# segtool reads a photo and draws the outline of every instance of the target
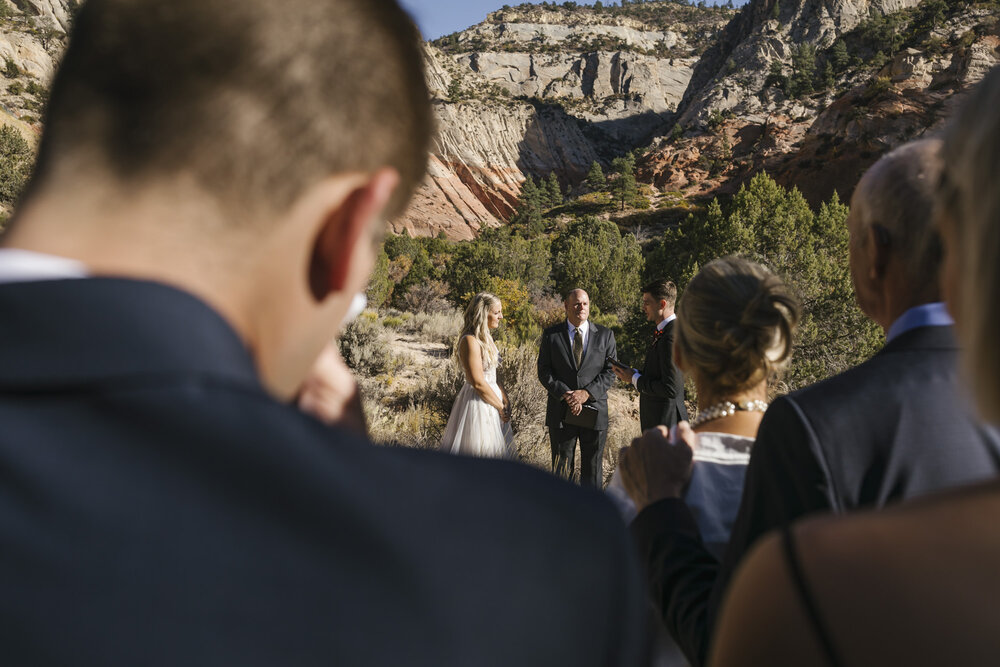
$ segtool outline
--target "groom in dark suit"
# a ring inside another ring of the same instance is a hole
[[[555,474],[567,478],[572,476],[577,439],[580,443],[581,461],[581,484],[600,487],[602,480],[602,460],[608,425],[607,391],[614,378],[609,358],[616,358],[616,342],[612,331],[589,321],[589,295],[582,288],[569,291],[564,301],[567,320],[545,330],[541,338],[538,362],[538,378],[548,392],[546,415],[552,453],[552,467]],[[594,412],[592,425],[573,424],[576,418],[585,418],[590,410]]]
[[[631,382],[640,393],[640,426],[643,431],[658,425],[671,427],[680,421],[688,420],[684,400],[683,376],[673,363],[672,354],[676,316],[674,311],[677,293],[676,287],[673,282],[661,279],[651,282],[642,289],[642,308],[648,320],[656,324],[656,329],[641,372],[616,366],[612,369],[623,382]]]

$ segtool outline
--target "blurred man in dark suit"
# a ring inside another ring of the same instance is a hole
[[[352,431],[325,425],[290,405],[315,360],[367,284],[386,217],[401,212],[425,171],[432,122],[418,32],[394,0],[90,0],[82,5],[52,91],[35,174],[0,248],[0,640],[5,665],[261,665],[638,665],[644,660],[644,599],[629,542],[613,508],[603,498],[519,465],[374,446]],[[551,563],[578,560],[576,567],[555,572]]]

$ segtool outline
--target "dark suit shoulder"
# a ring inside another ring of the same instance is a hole
[[[563,320],[559,322],[548,327],[544,329],[543,334],[545,337],[561,332],[568,332],[566,320]]]
[[[857,416],[871,411],[857,411],[857,407],[870,400],[883,407],[888,403],[903,401],[924,401],[929,388],[954,388],[957,384],[957,349],[951,327],[924,327],[907,333],[890,343],[868,360],[837,375],[789,394],[789,398],[807,415],[832,412],[847,408]]]

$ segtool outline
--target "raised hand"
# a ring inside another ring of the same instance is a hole
[[[336,343],[330,343],[325,347],[301,389],[297,402],[300,409],[327,423],[342,426],[363,435],[367,435],[367,427],[361,404],[358,386],[353,374],[343,361]]]
[[[626,490],[640,512],[648,505],[666,498],[680,498],[691,474],[693,463],[693,450],[697,442],[697,437],[687,422],[680,422],[672,434],[662,425],[648,430],[641,436],[633,440],[631,445],[622,449],[619,462],[623,482]]]

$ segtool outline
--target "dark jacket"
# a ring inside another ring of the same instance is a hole
[[[293,665],[637,665],[643,660],[645,599],[625,529],[607,500],[522,465],[399,448],[377,447],[347,432],[327,427],[264,392],[246,347],[220,316],[190,295],[161,285],[126,280],[87,279],[0,285],[0,619],[4,665],[150,666]]]
[[[726,587],[739,562],[762,534],[809,514],[870,508],[995,476],[1000,466],[1000,442],[995,431],[978,424],[959,385],[956,341],[951,327],[922,327],[900,335],[864,364],[839,375],[776,400],[764,415],[751,456],[741,505],[722,564],[713,559],[703,548],[692,516],[682,501],[664,500],[645,509],[631,525],[650,573],[650,584],[665,624],[695,664],[704,664],[713,628]]]
[[[599,410],[594,430],[607,430],[608,424],[607,391],[615,379],[609,358],[617,358],[615,337],[611,330],[591,322],[586,349],[580,368],[576,368],[568,333],[568,324],[564,321],[546,329],[542,334],[537,367],[539,380],[548,392],[546,415],[546,427],[561,428],[566,405],[561,399],[566,392],[572,390],[586,389],[593,397],[586,404]]]
[[[647,353],[641,374],[636,384],[640,394],[640,424],[643,431],[658,425],[670,427],[683,420],[687,420],[687,414],[684,402],[684,385],[683,376],[673,363],[672,358],[675,319],[664,326],[661,334],[655,338]]]

